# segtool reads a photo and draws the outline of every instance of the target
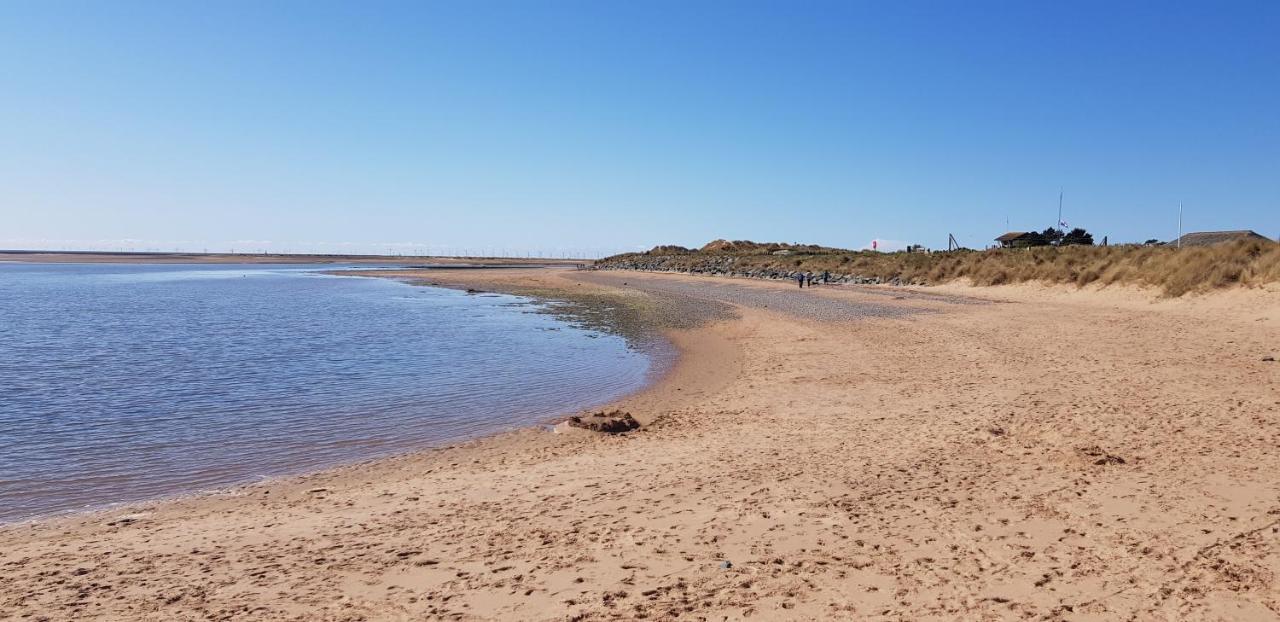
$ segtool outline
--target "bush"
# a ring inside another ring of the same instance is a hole
[[[1092,246],[1094,243],[1093,236],[1085,230],[1081,228],[1076,228],[1061,237],[1059,244],[1063,246],[1076,245],[1085,245]]]

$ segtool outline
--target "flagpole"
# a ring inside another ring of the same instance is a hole
[[[1178,225],[1178,233],[1177,248],[1181,249],[1181,239],[1183,235],[1182,219],[1183,215],[1183,205],[1182,201],[1179,202]]]
[[[1062,227],[1062,217],[1063,195],[1063,190],[1060,186],[1060,194],[1058,215],[1057,222],[1055,226],[1061,233]]]

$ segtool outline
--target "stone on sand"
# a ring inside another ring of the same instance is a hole
[[[570,417],[566,422],[569,427],[579,428],[609,434],[619,434],[639,428],[640,424],[630,413],[617,410],[609,412],[602,411],[587,415]]]

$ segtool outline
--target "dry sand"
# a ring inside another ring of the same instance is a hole
[[[1143,292],[1070,292],[1032,288],[964,289],[815,288],[802,293],[785,284],[621,273],[505,271],[428,276],[433,280],[499,288],[602,292],[634,300],[704,295],[740,304],[732,318],[670,333],[685,355],[664,382],[619,404],[647,425],[625,436],[530,431],[218,494],[0,529],[0,619],[260,620],[585,619],[1045,619],[1090,620],[1279,619],[1280,609],[1280,364],[1261,361],[1280,354],[1280,291],[1237,291],[1188,300],[1156,301]]]

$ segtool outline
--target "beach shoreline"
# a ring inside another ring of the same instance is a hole
[[[657,318],[640,318],[639,323],[628,326],[630,336],[640,335],[645,338],[635,346],[647,352],[653,366],[647,382],[639,388],[619,397],[605,400],[589,409],[563,412],[533,424],[523,424],[508,430],[480,434],[474,437],[424,446],[414,449],[338,463],[324,467],[261,477],[257,481],[173,493],[140,500],[104,502],[96,505],[0,522],[0,529],[65,521],[96,520],[106,516],[143,513],[168,504],[214,498],[243,496],[253,489],[294,484],[309,477],[352,469],[366,469],[379,463],[482,441],[500,442],[501,438],[510,435],[538,434],[576,415],[628,408],[634,402],[672,401],[671,390],[666,389],[666,384],[684,384],[679,378],[680,364],[693,349],[701,352],[697,337],[664,329]],[[581,293],[566,289],[546,288],[534,289],[521,277],[498,276],[494,271],[553,271],[563,269],[535,266],[469,265],[423,268],[407,268],[408,272],[345,270],[327,271],[329,275],[366,278],[385,278],[405,282],[413,286],[436,287],[483,293],[473,287],[483,287],[490,291],[530,298],[540,305],[560,303],[572,298],[580,305],[604,305],[599,297],[582,298]],[[570,312],[556,314],[570,321],[582,319]],[[616,327],[596,323],[593,327],[611,330]]]
[[[1026,288],[932,290],[969,302],[832,287],[797,292],[786,284],[702,277],[554,270],[391,274],[457,287],[611,300],[637,317],[658,314],[682,356],[664,379],[614,405],[641,420],[641,430],[618,436],[528,429],[201,497],[0,528],[0,611],[59,619],[402,619],[586,619],[761,616],[771,619],[858,618],[1198,618],[1262,616],[1276,610],[1279,545],[1267,537],[1280,509],[1280,459],[1267,449],[1280,439],[1275,365],[1261,360],[1280,339],[1276,291],[1239,291],[1183,300],[1158,300],[1133,292],[1041,292]],[[706,300],[704,321],[682,317]]]
[[[352,468],[365,468],[380,462],[513,434],[543,431],[576,415],[624,407],[631,400],[667,381],[688,346],[678,344],[688,341],[662,332],[656,324],[646,323],[632,327],[631,336],[643,335],[643,342],[632,345],[649,356],[651,368],[643,385],[620,396],[601,399],[593,406],[583,409],[565,411],[532,423],[519,423],[498,431],[482,432],[470,437],[425,443],[415,448],[337,462],[325,466],[298,469],[259,477],[255,480],[174,492],[135,500],[107,501],[79,508],[62,510],[0,521],[0,528],[83,519],[95,520],[100,516],[133,514],[175,502],[244,495],[246,489],[284,485],[316,475]],[[430,274],[455,275],[449,283],[426,283],[420,279],[390,278],[417,287],[441,287],[454,290],[468,290],[457,275],[477,270],[486,272],[509,270],[562,270],[558,267],[461,264],[412,269]],[[362,278],[383,276],[382,270],[341,270],[325,272],[318,267],[323,274]],[[547,298],[548,291],[527,297],[541,308],[563,301]],[[569,322],[582,321],[576,310],[549,312]],[[517,288],[498,286],[486,291],[500,291],[514,295]],[[612,327],[596,322],[591,328],[612,331]],[[590,299],[579,302],[583,305],[600,305],[600,300]],[[494,284],[493,279],[483,278],[478,280],[487,287]]]

